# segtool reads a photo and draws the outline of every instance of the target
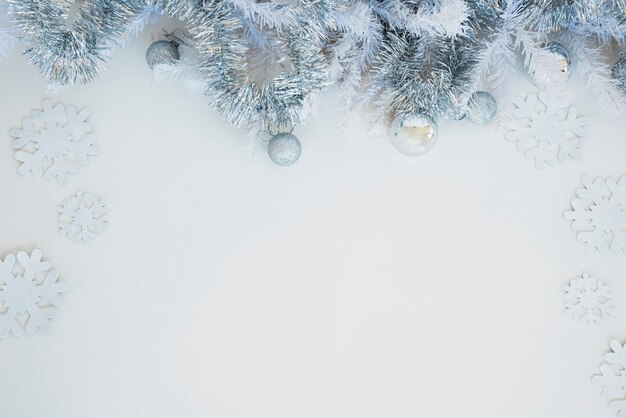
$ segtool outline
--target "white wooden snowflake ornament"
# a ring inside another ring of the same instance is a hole
[[[564,214],[565,219],[573,221],[571,226],[574,231],[578,232],[577,237],[579,241],[586,243],[586,252],[590,254],[596,252],[603,254],[611,252],[616,254],[622,252],[626,253],[626,176],[622,176],[618,181],[610,177],[603,178],[599,177],[594,180],[588,176],[583,176],[582,181],[584,188],[579,188],[576,192],[577,197],[571,201],[572,210]]]
[[[557,96],[551,96],[544,91],[537,94],[529,94],[526,99],[516,97],[512,99],[514,107],[508,120],[502,124],[509,132],[505,135],[508,140],[517,142],[518,151],[524,152],[527,158],[534,159],[536,167],[541,168],[547,165],[554,166],[560,162],[564,162],[570,159],[576,160],[582,157],[584,126],[588,123],[588,119],[578,117],[576,107],[570,107],[567,101]]]
[[[87,242],[97,237],[100,233],[108,228],[108,221],[106,213],[106,205],[104,201],[85,192],[79,191],[74,195],[63,201],[62,205],[57,208],[59,215],[59,235],[67,236],[70,240]]]
[[[79,172],[81,167],[88,164],[90,156],[96,156],[98,152],[95,144],[96,138],[91,134],[92,126],[87,122],[90,112],[87,108],[77,112],[73,106],[66,107],[62,104],[53,105],[47,98],[42,101],[42,110],[33,110],[28,117],[23,119],[21,128],[10,129],[10,135],[15,138],[12,143],[14,148],[20,151],[15,151],[15,159],[20,162],[18,173],[23,176],[31,173],[36,177],[43,177],[49,180],[56,179],[61,186],[68,183],[70,176]]]
[[[610,288],[601,281],[584,272],[583,275],[572,280],[564,288],[566,295],[566,313],[575,319],[588,325],[593,325],[604,319],[610,314],[612,306]]]
[[[611,340],[610,345],[613,352],[608,353],[604,356],[605,362],[600,367],[601,375],[594,376],[592,380],[594,384],[602,387],[602,394],[603,398],[609,401],[609,408],[614,411],[618,411],[618,418],[626,418],[626,344],[622,345],[618,340]]]
[[[26,335],[33,335],[37,330],[48,331],[50,327],[50,319],[57,316],[57,307],[62,303],[60,294],[68,290],[68,284],[58,281],[58,272],[53,270],[50,262],[41,261],[42,252],[38,249],[34,249],[30,255],[24,251],[20,251],[16,254],[8,254],[4,260],[0,259],[0,338],[5,338],[10,333],[19,337],[24,331]]]

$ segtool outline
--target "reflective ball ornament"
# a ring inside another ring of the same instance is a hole
[[[269,156],[273,162],[280,166],[288,166],[294,164],[299,158],[301,154],[301,145],[297,137],[290,133],[280,133],[273,136],[268,143],[268,152]]]
[[[495,98],[487,92],[481,91],[477,91],[472,94],[469,100],[466,115],[470,121],[476,124],[485,124],[491,121],[495,117],[497,110],[497,104]]]
[[[427,153],[435,145],[437,137],[437,126],[430,118],[422,114],[399,114],[393,119],[389,132],[390,139],[393,146],[402,154],[408,156],[419,156]]]
[[[177,45],[173,42],[165,40],[159,40],[150,45],[146,52],[146,61],[151,69],[156,65],[161,64],[172,64],[176,62],[180,59],[179,51]]]
[[[570,73],[572,64],[571,54],[570,53],[565,46],[558,42],[549,42],[547,45],[547,49],[554,55],[557,62],[558,68],[562,73]]]
[[[620,53],[617,60],[613,66],[611,71],[612,77],[617,84],[618,88],[622,94],[626,95],[626,56],[622,53]]]

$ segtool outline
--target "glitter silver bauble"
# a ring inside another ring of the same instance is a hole
[[[560,72],[565,73],[569,73],[571,69],[572,63],[571,55],[565,46],[558,42],[549,42],[547,45],[547,49],[551,51],[555,56],[558,66]]]
[[[428,117],[421,114],[401,114],[396,116],[392,122],[389,132],[390,139],[394,147],[402,154],[408,156],[419,156],[424,154],[430,150],[436,142],[437,136],[437,125]]]
[[[301,154],[301,145],[297,137],[290,133],[280,133],[273,136],[268,143],[268,153],[273,162],[280,166],[288,166],[294,164],[299,158]]]
[[[159,64],[170,64],[174,63],[180,59],[180,56],[177,45],[173,42],[165,40],[159,40],[150,45],[146,52],[146,61],[151,69],[156,65]]]
[[[615,81],[619,89],[622,94],[626,95],[626,56],[622,53],[620,53],[617,60],[613,66],[611,71],[612,77]]]
[[[489,93],[482,91],[477,91],[472,94],[469,100],[466,115],[471,122],[478,124],[485,124],[491,121],[495,117],[497,109],[497,104],[495,98]]]

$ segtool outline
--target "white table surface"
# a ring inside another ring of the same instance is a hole
[[[346,417],[614,418],[592,381],[612,338],[626,341],[626,255],[587,256],[563,216],[583,176],[626,176],[626,119],[604,117],[583,89],[577,89],[580,113],[590,117],[583,160],[539,171],[498,132],[463,122],[441,122],[438,145],[425,157],[408,161],[397,154],[386,138],[368,134],[365,123],[350,123],[342,134],[338,106],[331,101],[321,107],[319,115],[295,131],[304,146],[301,160],[291,168],[276,167],[263,152],[251,153],[244,130],[228,126],[202,96],[190,97],[178,80],[154,85],[143,52],[165,25],[162,21],[116,52],[110,69],[90,85],[75,87],[51,100],[90,109],[100,154],[64,187],[45,180],[18,176],[8,131],[46,97],[44,81],[27,64],[17,48],[0,64],[0,162],[0,255],[39,247],[71,287],[48,334],[0,340],[0,418],[342,418]],[[79,188],[106,199],[111,229],[87,246],[57,236],[55,206]],[[596,327],[585,327],[565,315],[563,286],[585,270],[611,285],[616,306],[613,317]],[[523,79],[515,81],[522,92],[533,92],[533,85]]]

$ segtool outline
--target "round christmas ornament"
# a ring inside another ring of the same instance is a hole
[[[402,154],[408,156],[419,156],[428,152],[435,144],[437,137],[437,126],[430,118],[422,114],[401,114],[396,116],[392,122],[389,132],[390,139],[394,147]]]
[[[497,109],[497,104],[495,98],[487,92],[481,91],[477,91],[472,94],[469,100],[466,115],[470,121],[476,124],[485,124],[491,121],[495,117]]]
[[[294,164],[299,158],[301,154],[301,145],[297,137],[290,133],[280,133],[273,136],[268,143],[268,153],[273,162],[280,166],[288,166]]]
[[[161,64],[172,64],[180,60],[180,56],[178,46],[175,42],[164,40],[159,40],[150,45],[146,52],[146,61],[151,69],[156,65]]]
[[[613,66],[611,73],[612,77],[616,83],[618,88],[622,94],[626,94],[626,58],[624,54],[620,52],[617,60]]]
[[[557,63],[559,71],[563,73],[569,73],[571,69],[572,63],[571,54],[565,46],[558,42],[549,42],[547,45],[547,49],[553,54]]]

